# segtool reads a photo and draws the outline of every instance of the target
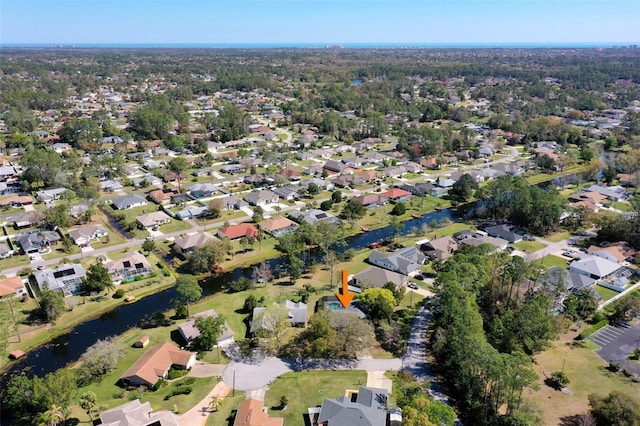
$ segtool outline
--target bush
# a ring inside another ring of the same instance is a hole
[[[162,261],[158,261],[157,264],[158,268],[162,270],[164,276],[170,276],[171,274],[171,273],[169,269]]]
[[[193,388],[189,387],[177,387],[167,394],[164,399],[167,400],[174,396],[181,395],[187,395],[191,393]]]
[[[242,291],[247,290],[252,287],[253,283],[249,278],[245,277],[241,277],[241,278],[237,280],[230,283],[230,287],[233,292],[238,292]]]
[[[116,290],[114,294],[113,293],[113,298],[117,299],[122,298],[124,297],[125,293],[126,293],[124,289],[120,288],[121,289]]]
[[[588,337],[600,329],[604,327],[610,323],[607,319],[604,319],[589,327],[582,331],[578,337],[580,339],[584,339]]]
[[[188,372],[188,370],[184,369],[178,369],[172,368],[168,371],[167,378],[168,380],[172,380],[185,376]]]
[[[561,389],[567,386],[570,382],[570,381],[567,375],[562,371],[556,371],[551,374],[550,381],[551,379],[551,381],[557,389]]]

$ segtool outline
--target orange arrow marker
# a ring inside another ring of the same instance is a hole
[[[348,291],[348,274],[347,270],[342,270],[342,294],[339,292],[335,293],[338,298],[345,309],[349,306],[355,294],[350,294]]]

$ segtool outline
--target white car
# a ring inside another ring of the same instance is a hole
[[[408,285],[408,287],[412,289],[417,289],[415,290],[419,289],[419,288],[418,284],[414,283],[415,282],[410,282]]]

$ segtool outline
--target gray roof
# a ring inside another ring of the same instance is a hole
[[[623,199],[628,197],[632,194],[629,191],[620,186],[614,186],[610,187],[598,185],[592,185],[585,189],[586,191],[595,192],[599,193],[610,198],[619,199]]]
[[[176,213],[176,217],[183,219],[189,219],[204,216],[210,213],[210,209],[205,206],[190,206]]]
[[[403,285],[406,281],[406,277],[401,274],[381,268],[375,266],[371,266],[365,270],[353,276],[353,281],[355,286],[363,288],[381,288],[389,282],[391,282],[397,285]]]
[[[169,411],[164,411],[155,413],[149,402],[141,403],[139,399],[135,399],[119,406],[102,412],[100,416],[102,426],[146,426],[150,425],[165,426],[179,426],[178,421],[173,413]]]
[[[121,210],[130,208],[131,206],[140,205],[146,205],[147,203],[145,198],[138,194],[129,194],[131,195],[126,195],[118,197],[112,199],[112,203],[116,208]]]
[[[370,426],[385,426],[387,417],[387,407],[388,393],[386,389],[366,387],[362,386],[359,389],[356,401],[352,402],[345,396],[335,399],[324,399],[318,420],[318,424],[326,422],[329,425]]]
[[[582,258],[574,261],[570,265],[570,269],[579,273],[582,273],[601,278],[609,275],[621,268],[619,264],[597,256],[586,256]]]
[[[43,231],[39,232],[35,232],[25,235],[23,235],[16,240],[24,252],[31,252],[61,240],[61,238],[56,232],[48,231]]]
[[[192,186],[189,189],[190,194],[197,198],[210,195],[216,192],[219,192],[219,188],[217,186],[210,183],[197,183]]]
[[[565,285],[567,290],[576,291],[585,288],[590,288],[595,284],[596,280],[588,276],[564,269],[557,266],[553,266],[548,269],[546,273],[546,279],[551,283],[556,285],[561,282]]]
[[[178,330],[186,342],[186,343],[190,343],[200,335],[200,330],[195,327],[195,322],[196,318],[205,318],[212,317],[217,318],[219,315],[215,310],[211,309],[200,313],[194,314],[192,319],[189,320],[178,326]],[[218,342],[234,336],[233,332],[225,322],[222,334],[218,338]]]
[[[260,190],[258,191],[253,191],[244,196],[244,200],[251,204],[255,204],[262,200],[272,201],[274,202],[278,200],[278,195],[271,191],[265,190]]]
[[[86,275],[84,268],[81,264],[64,264],[52,269],[37,270],[33,274],[38,286],[42,290],[47,289],[61,291],[66,295],[77,294],[82,284],[82,280]]]
[[[314,225],[320,222],[325,222],[338,224],[342,221],[330,213],[317,209],[309,209],[311,210],[299,211],[295,210],[289,213],[289,217],[299,223],[303,221],[310,224]]]
[[[405,275],[406,275],[418,269],[424,263],[426,256],[420,252],[416,247],[409,247],[390,253],[386,253],[374,250],[370,253],[368,260],[372,263],[383,266],[376,262],[383,262],[392,266],[393,270]]]
[[[288,319],[291,324],[306,324],[307,316],[307,305],[302,302],[294,302],[287,300],[281,305],[289,311]],[[266,324],[263,317],[256,316],[267,309],[260,306],[254,308],[253,311],[250,331],[254,332],[259,329],[265,329]],[[271,331],[270,329],[265,331]]]
[[[491,236],[501,238],[510,242],[516,242],[522,240],[522,236],[512,231],[512,226],[505,224],[500,224],[494,226],[488,227],[484,230]]]

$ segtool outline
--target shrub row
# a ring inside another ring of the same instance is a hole
[[[167,277],[171,275],[171,273],[169,269],[162,261],[158,261],[157,263],[157,267],[161,269],[165,277],[166,275]]]
[[[604,319],[589,327],[582,331],[578,337],[580,339],[584,339],[588,337],[600,329],[604,327],[609,324],[609,320],[608,319]]]

